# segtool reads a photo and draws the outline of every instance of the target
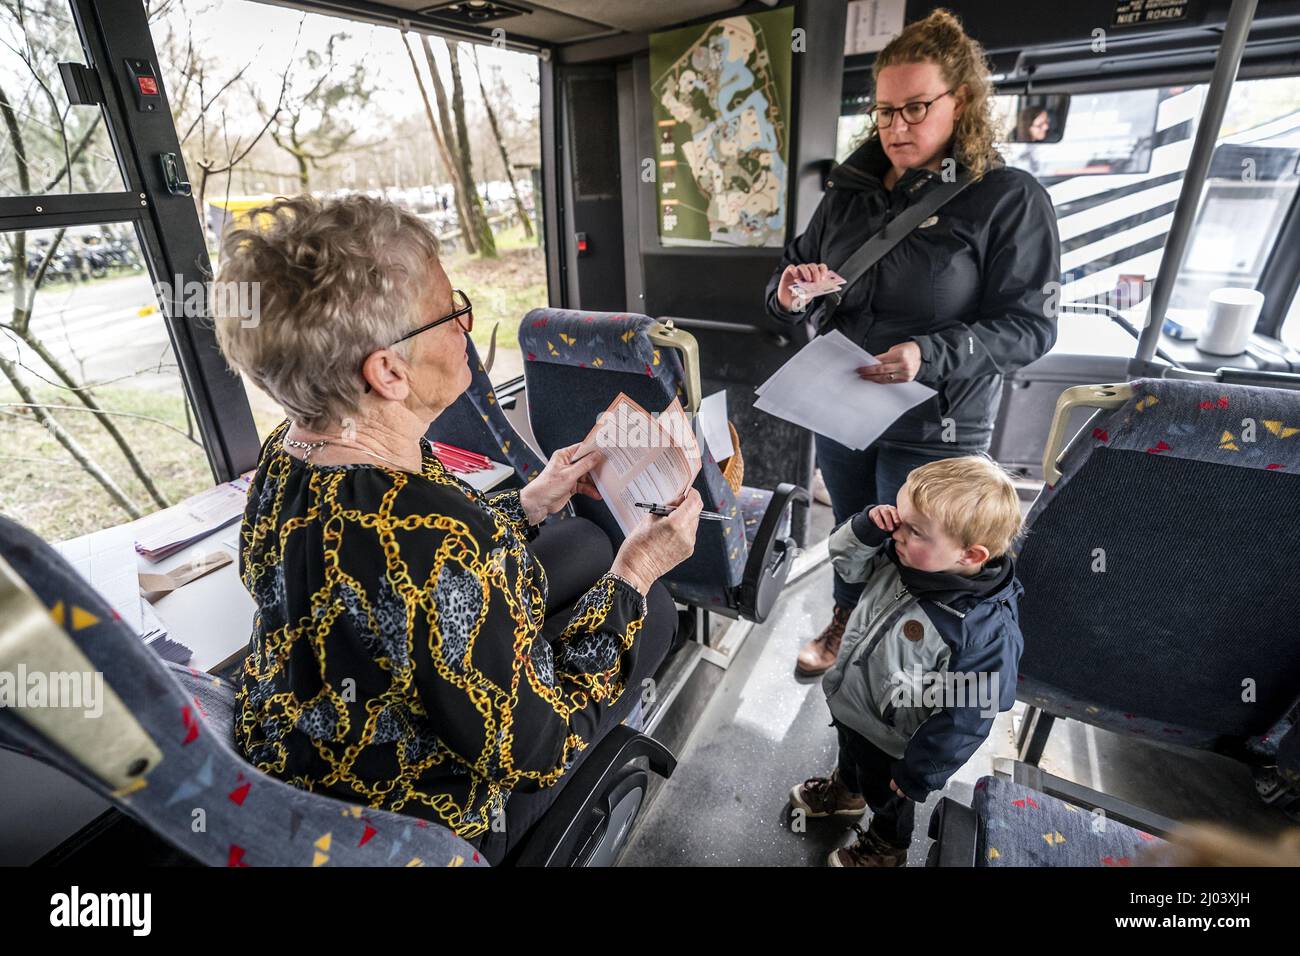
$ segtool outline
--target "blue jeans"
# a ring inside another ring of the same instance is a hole
[[[878,504],[895,504],[898,490],[902,487],[911,471],[924,464],[965,453],[959,451],[923,453],[893,449],[875,444],[862,451],[852,450],[822,435],[816,435],[816,460],[831,499],[834,520],[836,527],[870,506]],[[865,584],[845,582],[837,573],[834,578],[833,593],[836,606],[848,610],[855,608]]]

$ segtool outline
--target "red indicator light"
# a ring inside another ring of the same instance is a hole
[[[149,95],[159,95],[159,90],[155,77],[142,76],[137,78],[139,89],[142,94]]]

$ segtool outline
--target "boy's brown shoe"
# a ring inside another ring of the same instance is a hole
[[[828,865],[834,867],[899,867],[906,866],[908,849],[891,846],[870,829],[866,830],[854,825],[858,835],[857,841],[849,846],[832,851],[828,857]]]
[[[850,614],[850,610],[834,606],[832,620],[819,635],[802,647],[799,653],[796,665],[796,673],[801,676],[810,677],[821,675],[833,666],[837,658]]]
[[[831,816],[861,816],[866,810],[866,801],[862,795],[853,793],[842,783],[836,770],[830,778],[811,778],[792,788],[790,802],[792,807],[803,811],[807,818],[816,818]]]

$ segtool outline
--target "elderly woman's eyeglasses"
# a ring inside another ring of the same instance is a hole
[[[453,290],[452,299],[453,311],[446,315],[432,322],[417,328],[393,341],[390,345],[396,345],[421,333],[450,321],[455,320],[462,331],[467,334],[471,332],[473,327],[473,318],[472,305],[466,294],[462,290]],[[373,389],[367,381],[363,389],[367,394]]]
[[[901,114],[905,123],[910,126],[918,125],[924,121],[931,105],[946,96],[954,93],[954,89],[950,89],[928,101],[913,101],[896,108],[877,106],[867,112],[875,128],[889,128],[892,124],[896,114]]]
[[[453,290],[452,298],[453,312],[414,330],[400,337],[391,344],[395,345],[428,330],[450,321],[456,320],[461,329],[466,333],[472,332],[473,318],[472,306],[469,299],[462,290]]]

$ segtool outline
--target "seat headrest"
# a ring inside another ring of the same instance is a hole
[[[1170,379],[1138,379],[1131,383],[1132,395],[1126,402],[1093,428],[1086,438],[1093,446],[1256,469],[1300,473],[1300,392],[1285,389]]]
[[[519,341],[527,361],[596,368],[654,376],[663,359],[649,337],[649,330],[656,324],[649,316],[632,313],[589,312],[562,309],[540,308],[528,312],[520,324]]]

